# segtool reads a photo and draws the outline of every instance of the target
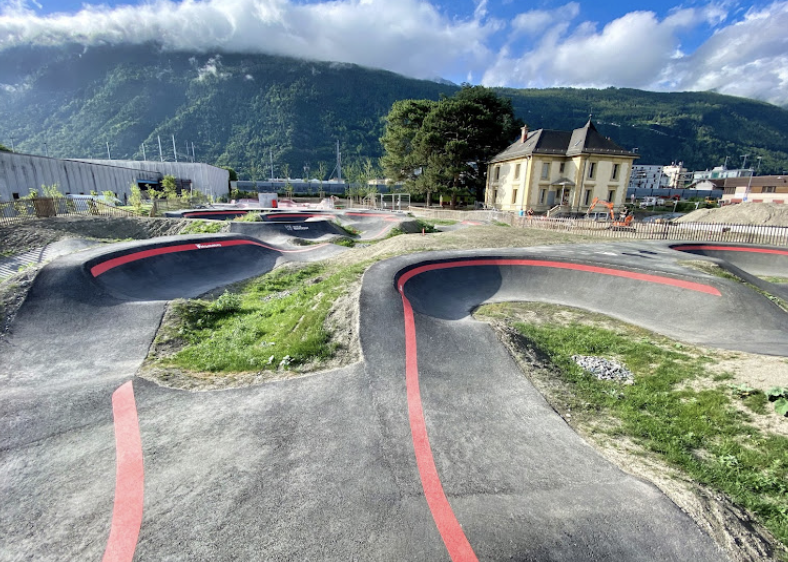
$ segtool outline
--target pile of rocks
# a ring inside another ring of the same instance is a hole
[[[572,358],[580,367],[590,374],[601,380],[607,380],[632,383],[634,377],[633,373],[624,366],[614,360],[593,356],[573,355]]]

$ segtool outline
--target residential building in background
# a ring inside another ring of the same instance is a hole
[[[764,176],[732,177],[724,180],[722,204],[729,204],[749,202],[760,203],[758,202],[783,204],[788,203],[788,175],[766,175]]]
[[[556,208],[563,212],[584,212],[596,198],[618,205],[623,204],[633,163],[638,156],[635,152],[624,149],[598,132],[590,119],[584,127],[569,131],[542,129],[531,131],[524,127],[520,138],[492,159],[489,165],[485,195],[485,205],[499,209],[520,212],[530,208],[541,213]]]

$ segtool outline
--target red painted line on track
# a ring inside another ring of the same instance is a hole
[[[580,271],[613,276],[677,287],[721,297],[719,290],[712,286],[700,283],[660,276],[610,268],[573,263],[553,261],[528,259],[506,259],[479,260],[467,260],[430,264],[412,269],[401,276],[399,280],[399,287],[400,293],[405,282],[414,276],[426,271],[458,267],[479,266],[521,266],[542,267]]]
[[[758,253],[782,255],[788,255],[788,251],[782,250],[763,248],[749,248],[728,246],[706,245],[683,245],[671,247],[674,250],[680,251],[697,250],[726,251],[743,252]]]
[[[229,210],[225,211],[204,211],[189,213],[183,213],[183,217],[187,218],[197,216],[227,215],[241,215],[249,213],[245,210],[236,210],[234,211]]]
[[[415,276],[428,271],[461,267],[484,266],[524,266],[574,270],[613,276],[660,284],[721,296],[717,289],[708,285],[665,277],[609,268],[563,262],[527,259],[474,259],[423,265],[405,272],[398,280],[398,290],[403,301],[406,363],[406,387],[409,421],[417,466],[428,506],[452,562],[479,562],[447,499],[435,465],[427,431],[420,392],[416,330],[413,309],[404,292],[404,285]]]
[[[271,213],[267,215],[265,222],[277,222],[273,219],[285,218],[304,217],[310,218],[315,217],[321,217],[326,216],[325,214],[303,213]]]
[[[132,383],[130,380],[117,389],[112,395],[116,448],[116,485],[111,530],[102,562],[132,562],[142,522],[144,486],[144,472],[141,440]]]
[[[437,471],[429,442],[420,393],[415,324],[412,307],[404,293],[400,288],[404,310],[406,346],[406,387],[409,416],[409,420],[417,465],[427,503],[441,537],[453,562],[477,562],[478,560],[446,497]]]
[[[305,249],[293,250],[287,250],[281,249],[261,243],[247,240],[226,240],[222,241],[216,241],[175,245],[145,250],[123,255],[100,263],[92,267],[90,271],[94,278],[116,267],[129,263],[154,256],[187,251],[202,250],[216,248],[221,248],[244,245],[258,246],[283,253],[299,253],[311,251],[327,245],[327,243],[311,246]]]

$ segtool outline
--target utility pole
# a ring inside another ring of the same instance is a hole
[[[274,170],[272,154],[272,148],[269,148],[269,152],[270,170],[270,179],[273,180],[274,178]]]
[[[44,144],[45,150],[45,154],[47,158],[49,157],[48,148],[48,143],[45,142]]]
[[[746,163],[747,159],[749,156],[749,154],[744,154],[743,156],[742,154],[743,161],[742,166],[742,170],[746,169]]]
[[[147,161],[145,149],[144,144],[145,143],[141,144],[141,147],[143,155],[143,161]]]
[[[750,192],[753,176],[756,172],[750,167],[750,176],[748,182],[743,199],[745,202],[748,200],[748,196]],[[758,156],[758,166],[757,171],[759,172],[762,157]]]
[[[160,135],[157,135],[158,141],[158,145],[160,156],[160,161],[164,163],[162,148]]]
[[[176,148],[175,137],[173,133],[172,137],[173,149],[174,155],[174,159],[177,164],[178,161],[177,152]]]
[[[109,142],[107,140],[106,144],[107,150],[108,160],[112,160],[111,155]]]
[[[195,162],[196,160],[195,153],[195,149],[193,141],[191,144],[192,148],[192,162]]]
[[[10,137],[11,143],[11,148],[12,152],[15,152],[14,141],[14,137],[12,136]]]
[[[342,180],[341,156],[340,148],[339,139],[337,139],[336,147],[337,153],[337,176],[339,181],[341,182]]]

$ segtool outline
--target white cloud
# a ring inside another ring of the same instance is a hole
[[[748,12],[742,20],[719,30],[696,51],[679,62],[675,69],[677,77],[675,83],[678,87],[696,90],[715,90],[725,93],[761,99],[784,105],[788,102],[788,2],[776,2],[765,8]]]
[[[788,105],[788,0],[740,13],[736,0],[709,0],[710,4],[686,3],[693,8],[678,7],[662,18],[649,11],[633,11],[611,21],[598,23],[579,20],[582,3],[573,0],[552,10],[536,9],[524,12],[507,22],[496,18],[490,0],[474,0],[474,14],[464,18],[453,17],[430,0],[324,0],[310,3],[294,0],[153,0],[138,6],[89,6],[74,14],[37,15],[35,0],[0,0],[0,48],[21,43],[54,44],[71,41],[85,44],[160,41],[167,49],[203,52],[259,52],[380,67],[423,79],[440,76],[457,80],[479,76],[483,84],[517,87],[572,86],[615,86],[665,90],[710,89]],[[682,44],[682,38],[717,30],[694,50]],[[223,77],[219,63],[210,60],[197,75]]]
[[[559,25],[563,26],[578,16],[580,12],[580,5],[576,2],[571,2],[552,11],[544,10],[533,10],[518,14],[514,19],[511,26],[514,34],[541,35],[549,31],[552,26]]]
[[[231,75],[228,73],[221,70],[221,55],[216,55],[210,58],[209,58],[205,65],[197,69],[198,75],[198,80],[202,81],[210,77],[214,77],[220,80],[228,79]],[[191,61],[195,59],[190,59]]]
[[[0,16],[0,48],[23,42],[49,44],[70,41],[91,44],[102,42],[162,42],[165,48],[196,51],[261,52],[321,60],[334,60],[385,68],[413,76],[426,77],[464,69],[488,59],[492,54],[487,45],[489,37],[503,25],[493,20],[485,21],[486,0],[477,3],[477,17],[461,20],[449,18],[426,0],[343,0],[304,4],[291,0],[185,0],[179,3],[168,0],[158,0],[137,6],[88,6],[78,13],[38,16],[25,7],[24,0],[11,0]]]
[[[680,35],[710,26],[722,26],[729,16],[723,6],[714,4],[699,8],[677,9],[661,20],[652,12],[631,12],[608,23],[600,31],[594,23],[583,22],[574,27],[556,25],[553,31],[547,31],[538,42],[515,56],[510,49],[502,49],[482,78],[483,84],[519,87],[569,86],[592,87],[616,86],[663,90],[715,90],[725,93],[762,99],[779,104],[788,104],[788,2],[782,0],[758,11],[749,11],[741,21],[720,28],[692,54],[682,50]],[[554,12],[536,12],[524,13],[522,21],[515,19],[512,27],[528,32],[545,22],[565,22]]]

